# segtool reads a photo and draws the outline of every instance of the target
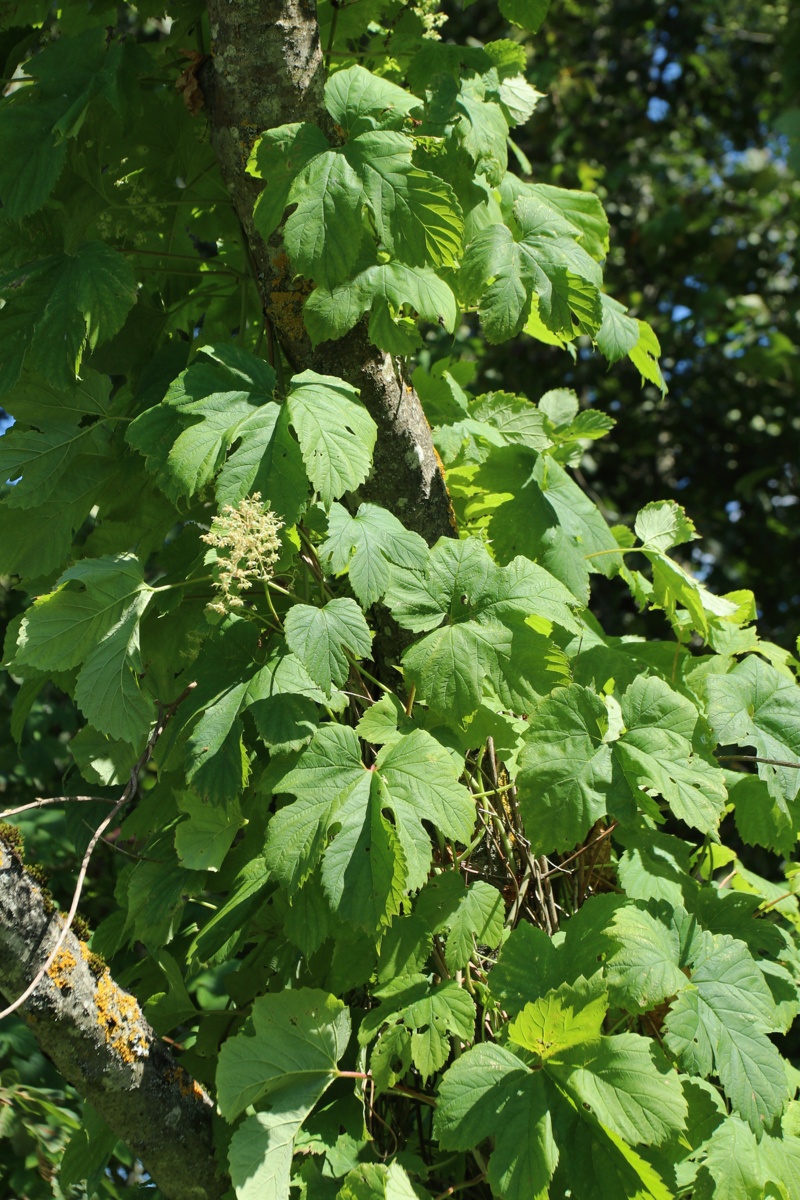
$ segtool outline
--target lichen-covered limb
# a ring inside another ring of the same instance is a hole
[[[208,0],[213,57],[202,79],[214,150],[246,236],[265,314],[296,370],[310,369],[342,378],[360,389],[361,397],[379,428],[372,475],[359,493],[393,512],[408,526],[431,542],[453,533],[451,509],[441,468],[419,399],[390,357],[371,345],[361,325],[337,342],[326,342],[313,351],[303,326],[302,307],[309,290],[308,281],[295,278],[278,233],[266,244],[254,230],[252,210],[261,185],[245,171],[250,150],[261,131],[291,122],[310,121],[329,133],[331,121],[323,106],[324,69],[314,0]]]
[[[88,947],[70,932],[44,979],[20,1011],[40,1045],[66,1080],[97,1109],[108,1125],[141,1160],[168,1200],[219,1200],[230,1186],[228,1180],[217,1175],[212,1146],[212,1101],[176,1062],[145,1020],[135,998],[118,987],[103,964],[90,954]],[[60,931],[62,918],[47,902],[12,850],[0,841],[0,994],[10,1002],[23,992],[46,959]]]

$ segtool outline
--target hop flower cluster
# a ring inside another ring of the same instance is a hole
[[[271,576],[280,552],[279,532],[284,523],[261,501],[261,494],[257,492],[251,496],[243,498],[237,506],[226,505],[220,514],[214,517],[209,531],[201,539],[216,550],[216,585],[220,594],[218,599],[209,605],[210,609],[223,615],[244,605],[241,593],[250,589],[254,582],[267,581]]]

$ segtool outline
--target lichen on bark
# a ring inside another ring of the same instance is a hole
[[[212,1140],[213,1103],[204,1090],[177,1065],[169,1051],[144,1018],[137,1000],[117,985],[106,968],[97,976],[96,960],[84,942],[69,932],[51,967],[20,1012],[42,1048],[65,1079],[101,1114],[111,1130],[139,1157],[168,1200],[220,1200],[230,1186],[226,1178],[218,1176]],[[44,963],[61,932],[63,917],[46,902],[41,890],[6,844],[0,841],[0,993],[9,1003],[22,994]]]

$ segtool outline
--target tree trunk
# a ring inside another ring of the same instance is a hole
[[[248,243],[264,312],[293,369],[311,369],[344,379],[359,388],[362,400],[379,428],[372,475],[360,490],[360,495],[385,507],[432,544],[441,536],[453,535],[453,516],[441,468],[419,399],[392,358],[370,344],[364,323],[340,340],[312,349],[304,327],[301,308],[308,293],[308,281],[293,277],[279,232],[266,243],[254,229],[252,213],[261,185],[244,170],[254,142],[262,131],[290,122],[309,121],[330,133],[332,123],[323,105],[324,67],[313,0],[208,0],[213,55],[203,81],[213,146]]]
[[[97,1109],[111,1130],[139,1157],[167,1200],[219,1200],[229,1188],[229,1180],[218,1177],[212,1142],[213,1103],[205,1092],[177,1063],[143,1017],[136,999],[118,987],[102,964],[92,956],[87,946],[70,932],[45,977],[19,1012],[62,1076]],[[52,910],[14,852],[0,840],[0,993],[10,1003],[25,991],[50,953],[62,928],[62,916]]]

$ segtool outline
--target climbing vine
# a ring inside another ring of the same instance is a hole
[[[86,992],[118,1090],[144,1088],[146,1059],[207,1125],[213,1163],[191,1185],[144,1135],[136,1144],[101,1106],[75,1063],[58,1108],[51,1089],[0,1076],[0,1175],[26,1195],[117,1194],[125,1181],[154,1179],[165,1196],[234,1194],[241,1200],[469,1197],[739,1200],[800,1195],[799,1073],[778,1048],[800,1009],[795,849],[800,823],[800,703],[793,655],[759,638],[753,594],[712,595],[679,558],[697,530],[677,503],[653,500],[629,526],[613,525],[579,483],[583,455],[615,422],[566,388],[524,396],[474,387],[476,343],[536,337],[559,353],[598,353],[598,370],[637,368],[645,386],[665,392],[652,329],[603,290],[609,228],[598,196],[536,183],[513,136],[542,99],[524,72],[548,0],[500,0],[508,36],[481,46],[448,43],[436,5],[320,2],[318,17],[283,4],[227,6],[76,5],[21,0],[2,9],[8,79],[0,110],[0,401],[14,421],[0,441],[3,514],[0,571],[17,607],[4,640],[11,730],[24,755],[42,707],[67,698],[66,765],[52,795],[8,807],[30,839],[53,807],[82,814],[63,830],[80,864],[72,906],[28,976],[28,995],[0,971],[11,1033],[0,1046],[13,1067],[38,1026],[72,1021],[68,1006],[49,1018],[42,995]],[[294,56],[257,85],[282,118],[264,128],[236,115],[238,61],[259,48],[243,31],[256,12],[264,40],[293,37]],[[658,635],[647,640],[605,633],[590,611],[597,577],[651,616]],[[19,1184],[13,1143],[23,1129],[56,1176]],[[104,879],[90,883],[91,930],[72,925],[84,876],[102,854]],[[7,826],[2,854],[21,873],[20,839]],[[0,904],[5,946],[21,932]],[[36,1113],[61,1131],[46,1149]]]

